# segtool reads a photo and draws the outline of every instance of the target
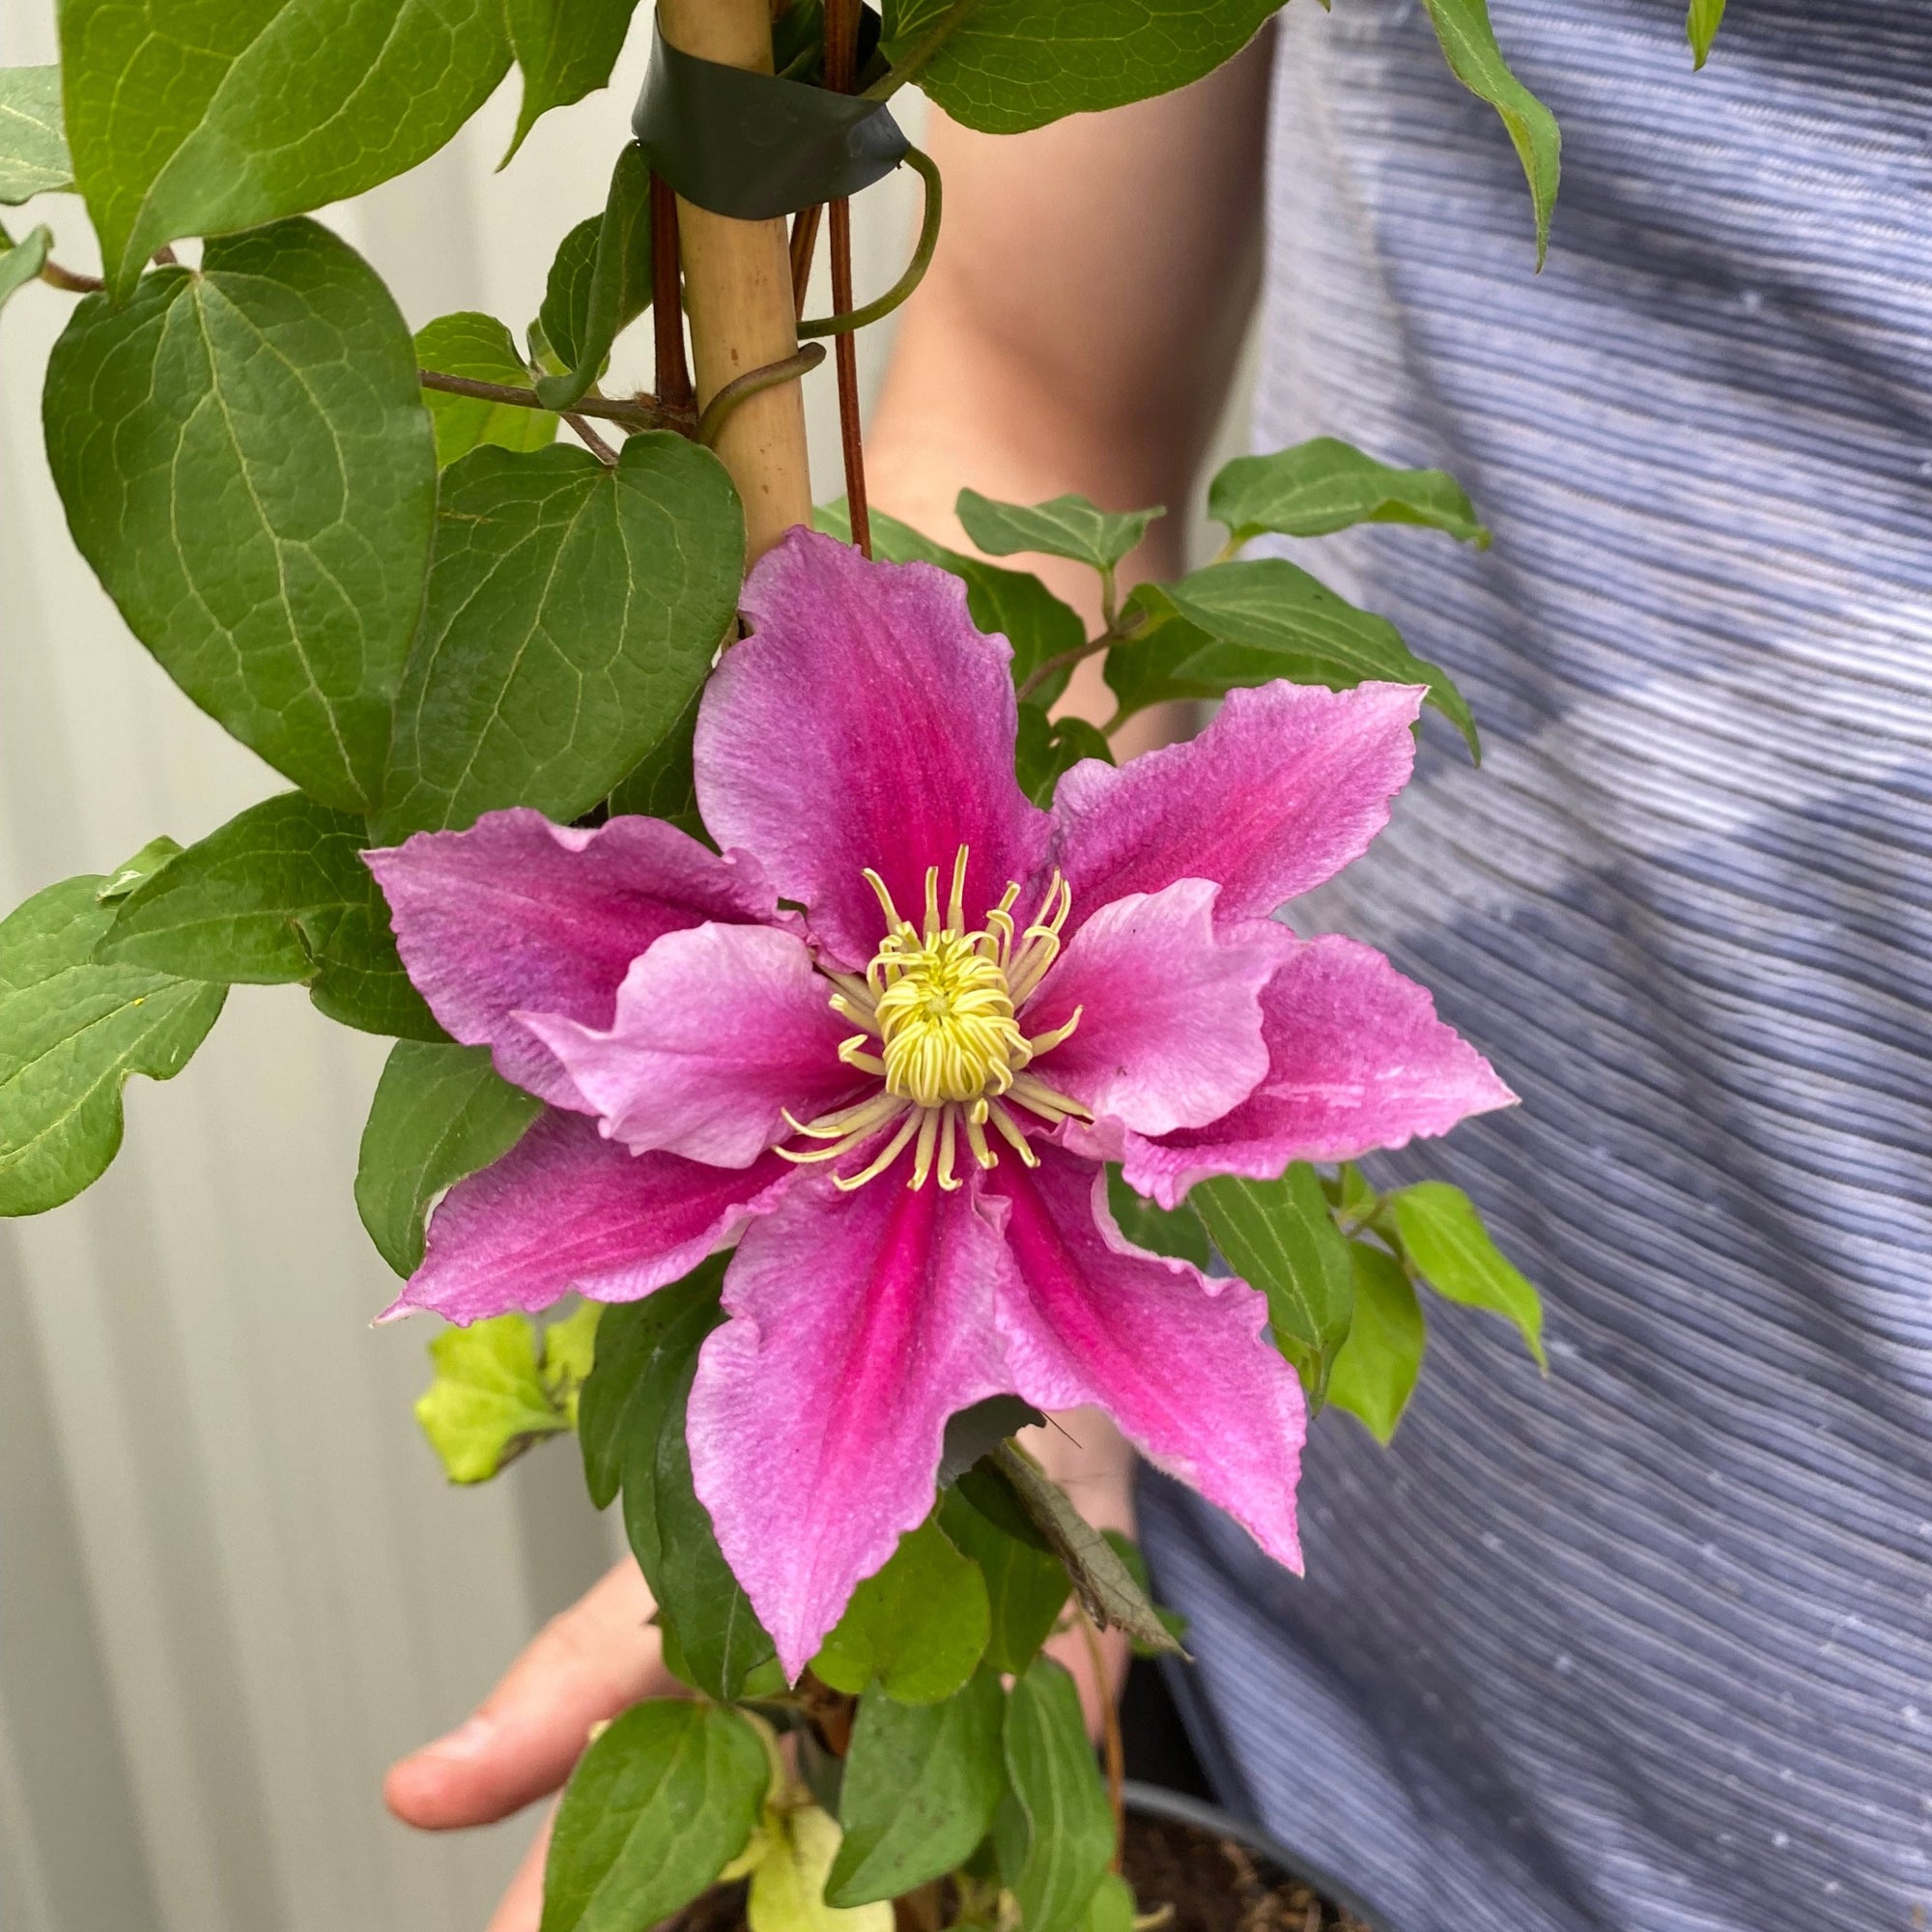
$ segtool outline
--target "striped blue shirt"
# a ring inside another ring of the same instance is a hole
[[[1387,1180],[1440,1174],[1466,1187],[1549,1302],[1551,1377],[1542,1381],[1500,1322],[1435,1303],[1420,1392],[1389,1453],[1339,1414],[1315,1427],[1303,1491],[1309,1576],[1297,1582],[1185,1492],[1151,1479],[1143,1530],[1164,1592],[1194,1620],[1188,1712],[1223,1793],[1358,1892],[1385,1932],[1911,1932],[1932,1921],[1932,5],[1926,0],[1734,0],[1710,67],[1691,75],[1679,0],[1494,0],[1494,21],[1519,71],[1562,120],[1566,161],[1548,270],[1535,277],[1522,178],[1492,115],[1452,81],[1415,0],[1356,0],[1283,15],[1273,116],[1262,448],[1326,432],[1460,476],[1497,533],[1487,555],[1410,529],[1356,530],[1293,553],[1454,672],[1487,732],[1481,772],[1438,730],[1378,849],[1316,902],[1312,920],[1383,946],[1523,1095],[1524,1106],[1378,1165]]]

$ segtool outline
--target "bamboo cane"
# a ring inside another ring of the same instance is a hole
[[[749,372],[793,356],[798,350],[786,227],[782,219],[747,222],[717,215],[679,199],[678,213],[698,406],[702,408],[724,384]],[[802,391],[796,381],[753,395],[733,409],[715,444],[745,503],[749,559],[755,560],[792,526],[810,521],[811,508]],[[660,24],[667,40],[682,50],[711,61],[768,72],[773,70],[768,0],[659,0]]]

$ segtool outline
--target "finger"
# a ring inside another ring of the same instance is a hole
[[[541,1916],[544,1870],[554,1812],[545,1820],[488,1924],[488,1932],[537,1932]]]
[[[1131,1643],[1121,1631],[1109,1629],[1096,1634],[1102,1675],[1097,1678],[1094,1666],[1094,1646],[1078,1625],[1056,1634],[1045,1646],[1047,1654],[1068,1670],[1076,1682],[1090,1737],[1097,1741],[1102,1733],[1104,1702],[1118,1702],[1131,1659]]]
[[[492,1822],[558,1787],[583,1748],[590,1727],[646,1695],[673,1692],[677,1687],[662,1665],[659,1633],[647,1621],[655,1605],[635,1563],[626,1559],[537,1635],[476,1713],[456,1730],[393,1765],[384,1783],[384,1800],[396,1816],[422,1829],[441,1830]]]

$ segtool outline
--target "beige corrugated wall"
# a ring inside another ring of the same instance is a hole
[[[295,989],[239,989],[202,1053],[171,1085],[130,1084],[126,1147],[107,1178],[77,1203],[35,1221],[0,1222],[0,1928],[14,1932],[475,1932],[528,1827],[514,1823],[480,1841],[416,1838],[385,1817],[377,1785],[389,1757],[459,1718],[530,1630],[610,1560],[610,1529],[589,1512],[570,1448],[546,1449],[474,1493],[446,1489],[409,1413],[424,1376],[424,1322],[369,1330],[392,1285],[358,1227],[350,1197],[357,1134],[385,1047],[327,1024]],[[0,318],[0,897],[7,907],[60,876],[110,867],[159,831],[189,842],[282,782],[198,713],[135,645],[70,543],[43,455],[38,399],[47,352],[72,301],[31,287]],[[449,149],[407,178],[327,216],[384,274],[412,326],[454,307],[482,307],[520,327],[535,310],[554,243],[597,205],[641,73],[638,35],[611,90],[542,121],[508,172],[493,173],[514,121],[512,86]],[[886,286],[904,260],[918,189],[904,171],[858,204],[856,278],[863,295]],[[51,0],[0,0],[0,65],[54,59]],[[839,490],[830,367],[809,384],[818,496]],[[52,224],[61,260],[95,267],[77,202],[53,196],[18,213]],[[619,351],[619,375],[648,381],[648,339]],[[887,331],[862,338],[862,369],[876,376]]]

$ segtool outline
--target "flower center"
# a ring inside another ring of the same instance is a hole
[[[1005,971],[985,946],[992,936],[983,931],[968,935],[950,929],[909,944],[893,935],[877,954],[868,979],[883,983],[873,1011],[881,1034],[887,1092],[927,1107],[976,1098],[989,1088],[1002,1093],[1010,1085],[1011,1070],[1031,1057],[1017,1024]]]
[[[837,1177],[836,1185],[850,1190],[883,1173],[917,1137],[911,1187],[923,1187],[931,1177],[948,1192],[961,1184],[955,1173],[956,1145],[962,1137],[975,1163],[990,1169],[999,1159],[984,1130],[989,1125],[1030,1166],[1037,1162],[1009,1106],[1019,1106],[1050,1124],[1088,1116],[1084,1108],[1026,1071],[1031,1063],[1072,1035],[1081,1013],[1047,1033],[1027,1037],[1017,1016],[1056,957],[1071,896],[1056,872],[1037,921],[1017,935],[1011,912],[1021,888],[1011,884],[979,928],[967,930],[963,903],[968,849],[956,854],[949,903],[942,915],[937,867],[926,872],[923,924],[903,919],[877,872],[866,872],[885,913],[887,931],[864,977],[827,973],[838,988],[829,1004],[864,1030],[841,1044],[840,1059],[883,1079],[882,1093],[806,1124],[785,1117],[804,1137],[832,1144],[807,1151],[781,1150],[792,1161],[830,1162],[849,1153],[889,1126],[898,1123],[883,1150],[859,1174]]]

